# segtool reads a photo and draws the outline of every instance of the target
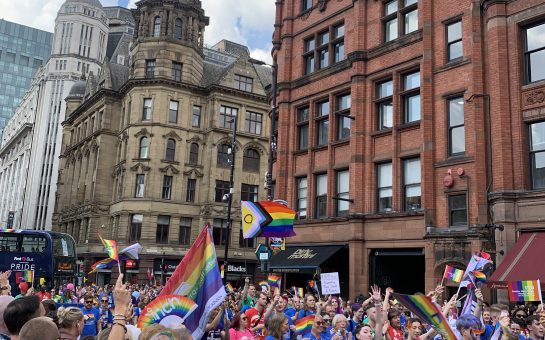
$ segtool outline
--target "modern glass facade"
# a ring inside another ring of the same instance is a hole
[[[46,63],[50,56],[53,34],[48,32],[0,19],[0,135],[6,124],[23,97],[30,86],[33,74],[38,67]]]

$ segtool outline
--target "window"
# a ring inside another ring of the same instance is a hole
[[[129,242],[138,241],[140,240],[141,236],[141,232],[143,220],[143,215],[141,214],[135,214],[131,215],[131,222],[129,232]]]
[[[192,115],[192,127],[200,127],[201,113],[201,107],[199,106],[193,106]]]
[[[147,159],[149,155],[149,138],[145,136],[143,138],[142,136],[140,140],[139,153],[139,158],[142,159]]]
[[[192,218],[184,217],[180,218],[179,233],[178,243],[181,245],[189,245],[191,240],[191,234]]]
[[[417,210],[421,208],[421,173],[420,158],[414,158],[412,159],[407,159],[403,161],[403,173],[404,195],[404,201],[405,211],[410,211]]]
[[[336,171],[336,198],[349,199],[349,170],[345,170],[341,171]],[[336,216],[344,216],[348,215],[349,207],[349,201],[341,200],[336,200]]]
[[[315,176],[315,214],[315,218],[327,218],[327,174],[321,174]]]
[[[316,104],[316,145],[318,146],[323,145],[327,145],[329,137],[328,133],[329,131],[329,101],[327,101]]]
[[[220,127],[230,129],[234,129],[234,126],[236,118],[238,114],[238,109],[236,108],[221,105],[220,110]]]
[[[174,139],[170,138],[167,141],[166,145],[166,149],[165,160],[170,161],[174,161],[175,157],[175,153],[176,143]]]
[[[169,122],[172,123],[177,123],[178,113],[178,108],[179,104],[178,101],[172,101],[172,99],[169,103]]]
[[[525,67],[526,83],[530,83],[545,79],[545,61],[545,39],[542,38],[545,36],[545,22],[540,23],[540,24],[524,29],[525,44],[524,49],[524,61]]]
[[[308,147],[309,122],[309,108],[307,107],[297,109],[297,150],[306,150]]]
[[[143,111],[142,120],[151,120],[152,110],[152,99],[150,98],[145,98],[143,104]]]
[[[415,72],[403,76],[403,91],[401,94],[403,102],[404,119],[404,123],[408,123],[418,121],[421,119],[420,101],[420,72]]]
[[[135,195],[136,198],[143,198],[144,196],[145,179],[145,175],[143,174],[137,174],[136,176]]]
[[[154,19],[154,26],[153,33],[153,37],[160,37],[161,33],[161,17],[157,16]]]
[[[172,62],[171,76],[172,80],[177,81],[182,81],[182,71],[183,67],[182,63],[174,62]]]
[[[350,136],[350,120],[349,115],[350,117],[351,98],[350,93],[346,95],[338,96],[337,99],[337,109],[336,113],[337,117],[337,139],[340,140],[348,139]]]
[[[188,179],[187,184],[186,198],[186,202],[195,202],[196,186],[196,179]]]
[[[213,236],[214,244],[217,245],[224,245],[226,244],[227,236],[227,229],[228,223],[226,219],[214,219],[213,222]]]
[[[236,89],[248,92],[252,92],[253,84],[253,79],[251,78],[236,74],[234,76],[234,85],[235,89]]]
[[[225,195],[229,193],[230,187],[230,183],[227,181],[216,180],[215,191],[215,202],[224,202],[223,197]]]
[[[197,143],[193,143],[190,145],[189,158],[189,164],[195,165],[198,164],[199,145]]]
[[[172,189],[172,183],[173,177],[171,176],[167,176],[165,175],[163,179],[162,198],[162,199],[169,200],[171,199]]]
[[[256,185],[251,185],[242,183],[241,188],[241,199],[242,201],[246,201],[257,202],[258,200],[258,186]]]
[[[182,30],[183,24],[181,19],[179,18],[178,17],[175,21],[175,38],[181,40],[182,38]]]
[[[311,9],[312,7],[312,0],[301,0],[301,11],[303,12]]]
[[[230,146],[226,144],[221,144],[218,146],[217,161],[217,166],[220,167],[229,167],[230,165]]]
[[[459,97],[448,100],[448,136],[449,152],[449,156],[459,155],[465,153],[465,138],[464,115],[464,101],[463,97]]]
[[[260,155],[258,151],[252,148],[249,148],[244,151],[243,160],[243,171],[259,172],[260,168]]]
[[[377,129],[382,130],[392,128],[393,124],[393,109],[392,102],[393,88],[393,84],[392,80],[388,80],[377,85]]]
[[[465,194],[453,195],[448,196],[449,215],[450,221],[450,226],[468,226],[467,209],[467,203],[466,194]]]
[[[327,28],[326,30],[319,32],[315,35],[304,40],[304,50],[303,54],[304,68],[304,74],[309,74],[315,71],[329,66],[345,59],[344,42],[344,22]]]
[[[146,78],[153,78],[154,76],[154,74],[156,63],[155,59],[149,59],[151,60],[146,60]]]
[[[379,213],[392,211],[392,163],[385,163],[377,165],[377,178],[378,200],[378,211]]]
[[[297,189],[296,194],[296,210],[298,213],[298,219],[307,219],[307,190],[308,188],[307,177],[301,177],[296,179],[296,185]]]
[[[447,51],[447,62],[449,62],[461,59],[463,56],[462,33],[462,20],[446,25]]]
[[[163,244],[167,244],[168,242],[169,229],[170,221],[170,216],[160,215],[158,215],[157,220],[156,242],[156,243]]]
[[[531,174],[532,180],[532,188],[534,189],[545,188],[545,122],[540,122],[529,125],[530,145]]]
[[[263,115],[262,114],[246,111],[245,124],[245,131],[251,133],[259,135],[261,134],[262,124],[262,119]]]
[[[418,0],[392,0],[384,3],[384,15],[382,19],[384,35],[384,41],[387,42],[397,39],[399,36],[400,27],[404,35],[418,30]]]

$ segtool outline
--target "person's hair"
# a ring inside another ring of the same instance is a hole
[[[528,327],[532,326],[533,322],[535,321],[539,323],[540,321],[540,317],[536,315],[530,315],[525,319],[526,327]]]
[[[472,314],[462,314],[456,321],[456,329],[460,332],[464,329],[471,329],[469,328],[481,329],[482,327],[481,321],[478,318]]]
[[[11,301],[7,306],[4,312],[4,320],[8,331],[13,335],[18,335],[23,325],[32,319],[40,316],[39,313],[40,301],[38,296],[33,295],[31,296],[25,296]]]
[[[54,340],[59,339],[60,335],[56,325],[50,318],[46,317],[38,317],[28,321],[21,329],[19,333],[19,340],[33,340],[37,339],[46,340]]]
[[[308,293],[306,294],[305,295],[303,300],[303,304],[302,309],[306,311],[308,307],[307,306],[307,299],[310,297],[314,297],[312,298],[316,299],[314,295],[312,293]]]
[[[144,327],[138,339],[141,340],[150,340],[153,336],[162,331],[164,331],[168,329],[164,326],[160,324],[152,324],[154,325]]]
[[[182,325],[172,329],[172,331],[177,338],[177,339],[182,340],[186,340],[193,339],[192,336],[192,334],[187,327],[186,327]]]
[[[4,312],[9,303],[15,299],[11,296],[6,295],[4,296],[0,296],[0,331],[2,331],[5,333],[9,332],[8,331],[5,324],[4,319]]]
[[[373,331],[372,327],[368,324],[365,324],[361,323],[357,325],[354,336],[357,337],[357,336],[361,331],[364,327],[368,327]]]
[[[273,336],[276,339],[283,339],[283,335],[282,328],[283,324],[287,319],[287,318],[284,313],[276,313],[270,320],[268,326],[268,334]]]
[[[407,321],[407,329],[410,329],[413,323],[417,322],[421,325],[422,325],[422,321],[420,319],[416,318],[409,318]]]
[[[49,299],[48,299],[41,301],[41,302],[44,307],[46,314],[53,311],[54,313],[57,309],[57,308],[54,301]]]
[[[392,319],[401,315],[401,312],[399,310],[395,309],[390,309],[388,312],[387,317],[388,321],[391,321]]]
[[[366,306],[364,311],[366,312],[372,308],[376,308],[374,304],[370,304]]]
[[[343,320],[343,317],[346,321],[346,317],[342,314],[337,314],[333,317],[331,325],[332,325],[333,328],[335,328],[336,324],[341,321],[342,318]]]
[[[354,303],[351,305],[351,309],[353,313],[354,313],[362,307],[363,306],[359,303]]]
[[[241,317],[244,312],[239,312],[235,314],[232,320],[231,327],[232,328],[236,330],[237,330],[240,328],[241,322]]]
[[[61,306],[57,311],[57,316],[58,318],[57,323],[59,328],[70,329],[79,321],[84,317],[82,310],[76,307],[69,307],[65,308]]]

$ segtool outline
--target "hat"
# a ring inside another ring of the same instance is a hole
[[[27,283],[26,282],[22,282],[20,283],[19,284],[19,290],[20,290],[22,294],[26,294],[26,293],[28,289],[29,288]]]

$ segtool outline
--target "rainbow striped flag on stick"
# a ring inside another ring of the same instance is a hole
[[[540,280],[527,280],[525,281],[516,281],[508,283],[509,296],[509,300],[515,302],[537,301],[541,301],[542,297],[540,284]]]
[[[276,275],[269,275],[268,278],[268,283],[269,287],[271,287],[278,288],[280,285],[281,277],[280,277]]]
[[[116,263],[117,265],[117,261],[111,258],[107,258],[102,260],[101,260],[93,264],[91,267],[92,270],[88,273],[90,274],[97,271],[99,269],[108,269],[112,268]]]
[[[183,295],[194,301],[198,306],[193,313],[186,318],[184,322],[185,326],[191,331],[194,339],[200,339],[203,335],[211,311],[222,304],[227,294],[222,281],[210,228],[207,223],[195,241],[174,272],[170,279],[166,283],[159,296],[170,295]]]
[[[446,265],[444,274],[443,278],[450,280],[451,280],[458,283],[461,282],[464,272],[465,271],[456,268],[449,265]]]
[[[471,271],[469,274],[470,279],[471,279],[476,286],[477,286],[477,283],[485,283],[487,282],[487,278],[485,274],[483,272],[479,271]]]
[[[107,252],[109,257],[115,261],[119,261],[119,256],[117,248],[117,243],[115,242],[117,241],[104,239],[99,235],[99,237]]]
[[[21,271],[15,272],[16,283],[26,282],[28,283],[33,281],[34,274],[32,270],[25,270]]]
[[[310,315],[308,316],[300,319],[295,322],[296,331],[294,332],[298,335],[303,335],[310,332],[311,331],[315,315]]]
[[[407,295],[395,293],[392,295],[403,305],[421,319],[426,321],[432,325],[435,329],[441,333],[444,339],[449,340],[457,340],[457,338],[438,306],[433,303],[430,298],[422,294],[412,295]]]

